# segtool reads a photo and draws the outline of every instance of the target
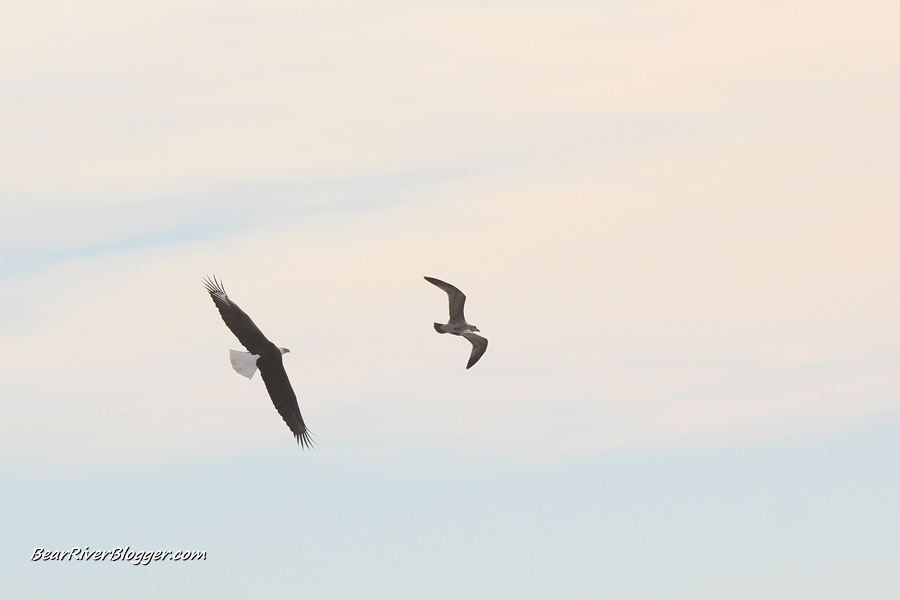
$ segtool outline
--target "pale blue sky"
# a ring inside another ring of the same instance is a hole
[[[294,593],[314,598],[895,598],[900,402],[900,146],[900,87],[895,2],[777,2],[470,2],[451,6],[404,2],[128,2],[60,2],[13,2],[0,25],[0,516],[0,579],[19,597],[240,597]],[[228,349],[238,347],[199,282],[213,272],[274,342],[292,349],[285,362],[318,449],[298,450],[258,380],[247,381],[229,369]],[[33,549],[85,547],[206,550],[205,564],[94,565],[29,562]],[[491,340],[487,355],[466,372],[467,342],[434,334],[431,323],[446,317],[446,300],[422,275],[449,280],[468,294],[467,316]]]
[[[171,461],[161,466],[2,485],[8,522],[2,554],[7,593],[19,598],[41,598],[65,592],[78,598],[122,594],[132,598],[191,597],[243,598],[260,594],[301,594],[310,598],[545,598],[796,599],[890,598],[900,585],[897,569],[899,424],[897,420],[812,438],[692,450],[619,452],[540,465],[492,459],[466,452],[421,454],[421,447],[397,447],[390,457],[298,460],[289,453],[252,450],[208,460]],[[127,544],[140,549],[207,549],[205,564],[155,563],[145,567],[118,563],[26,563],[24,547],[37,539],[53,549],[79,545],[110,549]]]

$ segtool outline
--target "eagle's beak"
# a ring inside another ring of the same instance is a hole
[[[289,349],[285,348],[284,351],[285,349],[285,353],[289,353],[290,351]]]

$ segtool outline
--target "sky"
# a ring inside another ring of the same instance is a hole
[[[898,597],[900,450],[900,59],[895,37],[900,6],[888,1],[561,1],[365,2],[99,1],[26,3],[11,1],[0,24],[0,577],[16,597],[240,598],[288,593],[313,598],[887,599]],[[213,273],[274,343],[291,349],[284,362],[317,448],[299,449],[258,381],[232,372],[227,350],[239,349],[200,282]],[[467,371],[468,341],[435,333],[431,323],[447,319],[447,299],[424,275],[451,282],[467,294],[466,316],[491,342],[485,357]],[[206,560],[186,562],[32,561],[33,552],[84,550],[206,551]]]

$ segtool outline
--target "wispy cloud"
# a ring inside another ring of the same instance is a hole
[[[235,298],[275,342],[293,348],[287,363],[310,427],[326,440],[349,438],[390,445],[399,441],[478,448],[493,453],[538,457],[597,452],[614,448],[711,443],[811,432],[896,408],[898,320],[886,299],[898,295],[897,282],[886,286],[880,273],[893,269],[897,254],[883,252],[895,242],[882,219],[848,220],[845,204],[822,205],[815,219],[805,219],[803,206],[735,200],[723,205],[708,196],[674,202],[635,192],[630,173],[573,180],[568,166],[510,179],[468,181],[439,201],[403,204],[299,228],[292,222],[191,242],[72,259],[25,280],[7,294],[6,358],[1,379],[7,412],[4,454],[35,461],[104,460],[127,439],[127,451],[115,452],[116,459],[151,460],[172,451],[210,453],[248,444],[290,442],[260,383],[244,381],[229,370],[226,349],[239,346],[222,323],[198,282],[203,273],[217,272]],[[429,273],[457,283],[469,296],[467,315],[492,341],[478,368],[465,372],[466,343],[434,335],[429,323],[445,317],[446,299],[420,278]],[[841,220],[844,239],[835,247],[834,229]]]
[[[896,135],[900,94],[893,30],[897,9],[884,3],[705,3],[466,3],[454,5],[266,2],[249,7],[198,2],[16,6],[0,26],[0,176],[3,180],[0,371],[4,461],[152,460],[173,452],[217,453],[231,446],[289,438],[258,382],[244,382],[227,368],[227,348],[237,346],[198,283],[213,271],[273,339],[293,349],[288,365],[312,429],[327,439],[365,439],[376,445],[408,440],[535,457],[596,452],[621,447],[714,443],[812,431],[896,408],[900,250]],[[468,315],[492,341],[476,369],[463,371],[466,344],[435,335],[429,324],[444,317],[444,299],[420,277],[438,275],[469,294]]]

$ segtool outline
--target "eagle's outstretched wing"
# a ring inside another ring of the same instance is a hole
[[[283,365],[281,351],[277,354],[264,354],[256,362],[273,404],[293,434],[298,443],[310,450],[313,445],[310,435],[300,412],[296,396]]]
[[[225,323],[247,350],[253,354],[259,355],[270,346],[278,350],[265,336],[242,309],[228,297],[221,282],[214,277],[204,279],[204,284],[213,301],[217,307]]]

